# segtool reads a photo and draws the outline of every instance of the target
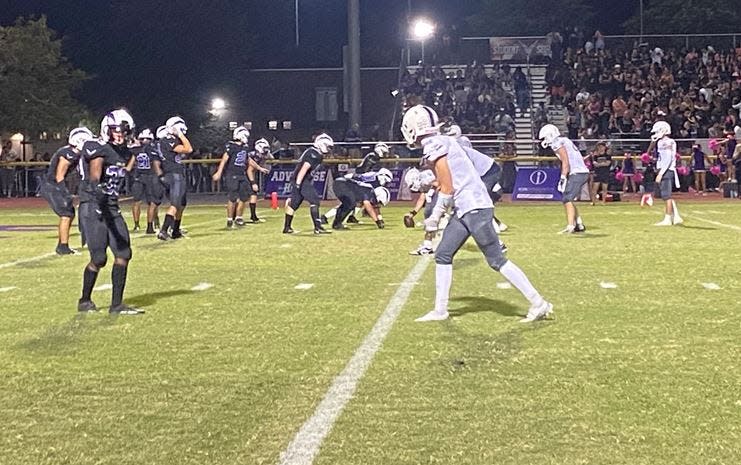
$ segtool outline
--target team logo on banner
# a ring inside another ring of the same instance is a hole
[[[512,200],[549,200],[560,201],[563,195],[557,190],[557,185],[560,178],[560,169],[556,168],[521,168],[518,170],[512,196]]]

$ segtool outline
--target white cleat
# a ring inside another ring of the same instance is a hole
[[[558,233],[559,234],[570,234],[575,232],[575,226],[571,225],[568,225],[567,227]]]
[[[675,216],[673,219],[673,224],[676,225],[683,224],[684,222],[683,218],[679,216]]]
[[[440,321],[446,320],[449,318],[449,314],[447,311],[441,312],[433,310],[425,315],[414,320],[417,322]]]
[[[545,318],[553,312],[553,305],[545,300],[541,300],[543,301],[539,304],[531,306],[526,317],[519,321],[523,323],[527,323],[543,319]]]
[[[673,223],[672,223],[671,219],[669,219],[665,218],[665,219],[657,223],[655,223],[655,226],[672,226]]]
[[[508,226],[504,223],[500,223],[499,226],[500,231],[503,232],[507,231],[508,230]]]
[[[425,255],[430,255],[434,254],[434,252],[432,248],[423,246],[420,246],[419,248],[409,252],[410,255],[416,255],[420,256]]]

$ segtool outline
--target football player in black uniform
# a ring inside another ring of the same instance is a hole
[[[248,184],[247,172],[248,158],[248,146],[250,131],[242,125],[233,130],[233,140],[227,143],[217,170],[212,177],[213,181],[218,182],[226,170],[227,206],[227,228],[232,228],[235,224],[241,228],[245,223],[243,219],[244,202],[248,200],[252,188]]]
[[[185,170],[181,160],[193,151],[191,144],[186,136],[187,126],[182,118],[176,116],[168,119],[165,125],[167,129],[167,135],[159,140],[159,161],[155,161],[155,170],[165,187],[168,200],[170,204],[160,231],[157,236],[159,240],[177,239],[183,237],[180,228],[183,212],[187,204],[186,190],[187,186]]]
[[[379,203],[375,202],[375,197],[374,192],[377,188],[385,186],[393,180],[393,175],[391,171],[385,168],[381,168],[378,172],[373,171],[362,173],[349,173],[334,180],[333,188],[335,195],[341,204],[336,207],[329,210],[321,217],[322,224],[327,224],[330,218],[336,217],[343,206],[343,201],[345,208],[348,204],[349,200],[347,193],[349,188],[353,191],[352,197],[356,199],[352,204],[359,205],[348,211],[343,211],[344,215],[339,223],[341,224],[347,216],[347,223],[356,224],[360,223],[356,219],[352,221],[353,216],[364,209],[373,220],[381,229],[385,226],[381,217]],[[375,214],[370,214],[370,210],[367,206],[363,204],[363,200],[370,201],[374,206]],[[350,181],[350,185],[337,185],[338,182],[343,183],[345,180]],[[336,227],[337,221],[333,221],[333,229],[345,229],[341,227]],[[386,205],[389,202],[383,202],[382,205]]]
[[[304,151],[298,162],[296,167],[291,176],[291,195],[286,209],[283,233],[290,234],[295,232],[291,226],[295,211],[306,200],[310,206],[310,214],[315,234],[324,234],[331,233],[322,227],[319,212],[320,198],[315,189],[313,182],[313,171],[322,163],[324,155],[330,153],[334,145],[333,139],[329,135],[322,133],[315,138],[313,146]]]
[[[247,169],[247,174],[250,183],[251,193],[249,201],[250,213],[251,216],[250,221],[253,223],[259,223],[263,221],[256,215],[256,207],[259,191],[259,187],[255,175],[255,171],[259,171],[264,174],[268,174],[270,170],[262,166],[266,160],[271,160],[273,157],[270,151],[270,144],[266,139],[262,138],[255,142],[254,150],[248,154],[250,160]]]
[[[117,315],[127,315],[144,313],[139,309],[123,304],[123,296],[126,280],[128,263],[132,256],[128,228],[121,214],[118,202],[119,193],[123,186],[127,172],[126,166],[130,158],[130,152],[126,144],[126,138],[134,129],[134,119],[124,110],[113,110],[102,119],[100,139],[86,142],[81,152],[80,221],[86,237],[91,258],[84,271],[82,295],[78,303],[78,312],[97,312],[97,307],[90,299],[99,271],[107,263],[107,249],[110,248],[114,256],[114,263],[112,273],[112,299],[109,313]]]
[[[382,168],[381,163],[381,158],[384,158],[388,156],[390,150],[387,144],[383,142],[378,142],[375,146],[373,151],[367,154],[356,168],[354,173],[361,174],[373,171],[377,171]]]
[[[162,200],[162,185],[153,170],[153,161],[158,158],[159,153],[153,144],[154,136],[150,129],[144,129],[137,137],[139,145],[132,147],[133,178],[132,193],[134,200],[132,210],[135,232],[140,230],[140,208],[143,201],[147,202],[147,225],[146,234],[155,234],[155,227],[157,227],[157,210]]]
[[[390,198],[390,192],[384,187],[379,186],[374,188],[371,184],[362,181],[358,175],[351,176],[347,176],[336,178],[334,185],[334,192],[341,204],[338,208],[332,226],[333,229],[338,230],[346,229],[343,223],[346,217],[355,209],[356,205],[360,204],[376,224],[379,229],[383,229],[385,225],[383,220],[378,213],[378,209],[380,205],[386,205]]]
[[[64,255],[75,254],[77,251],[69,247],[70,228],[75,215],[75,210],[72,200],[72,195],[65,184],[65,177],[70,169],[76,169],[79,161],[81,151],[85,142],[94,139],[92,132],[87,127],[77,127],[70,132],[67,145],[59,149],[52,157],[45,180],[41,186],[40,193],[59,217],[58,232],[58,243],[56,249],[57,255]]]

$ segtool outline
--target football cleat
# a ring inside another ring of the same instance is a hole
[[[266,221],[265,219],[257,217],[255,217],[250,219],[250,223],[256,224],[263,223]]]
[[[146,234],[150,234],[148,235],[155,234],[155,232],[154,228],[147,228],[146,232],[144,233]]]
[[[144,314],[145,311],[135,307],[127,305],[122,303],[115,306],[111,306],[109,309],[109,314],[114,315],[137,315]]]
[[[320,220],[322,225],[323,224],[328,224],[328,217],[327,219],[326,215],[321,215]]]
[[[543,299],[539,304],[531,306],[526,317],[520,320],[520,322],[525,323],[531,322],[543,319],[549,315],[553,312],[553,305]]]
[[[571,225],[568,225],[567,227],[559,232],[559,234],[570,234],[575,232],[575,226]]]
[[[657,223],[655,223],[655,226],[672,226],[673,223],[672,222],[671,218],[666,218],[661,221]]]
[[[133,232],[138,232],[140,231],[140,227],[139,225],[135,225],[133,229]]]
[[[166,232],[162,231],[157,234],[157,239],[164,241],[168,241],[170,238],[170,237]]]
[[[78,312],[83,313],[94,313],[98,311],[97,307],[93,301],[87,300],[88,301],[79,300],[78,303]]]
[[[504,223],[502,221],[499,225],[500,232],[504,232],[508,230],[508,226]]]
[[[69,247],[67,244],[61,244],[57,246],[55,251],[57,255],[73,255],[78,254],[78,251]]]
[[[233,228],[234,224],[234,221],[232,220],[227,220],[226,227],[228,229],[229,229]]]
[[[245,222],[242,218],[239,218],[235,219],[234,223],[237,227],[241,227],[245,226]]]
[[[427,247],[423,245],[418,248],[414,250],[409,252],[410,255],[420,255],[418,256],[426,255],[430,255],[434,253],[433,249],[431,247]]]
[[[676,225],[683,224],[684,222],[683,218],[677,215],[673,217],[673,224]]]
[[[282,231],[283,234],[293,234],[298,232],[296,231],[291,228],[287,228]]]
[[[446,320],[449,318],[449,314],[447,311],[441,312],[433,310],[420,317],[415,319],[416,322],[440,321]]]
[[[319,228],[314,229],[314,234],[317,235],[322,235],[331,234],[331,231],[329,231],[321,227]]]
[[[171,237],[173,239],[179,239],[183,237],[184,237],[184,231],[182,230],[176,230],[172,232]]]
[[[333,224],[332,227],[333,230],[347,230],[350,228],[347,228],[344,224],[340,223],[338,224]]]
[[[350,215],[347,219],[347,223],[350,224],[360,224],[360,223],[357,218],[353,215]]]
[[[575,227],[574,232],[577,233],[581,233],[586,232],[586,227],[582,224],[577,224]]]
[[[376,224],[378,228],[379,229],[383,229],[385,228],[385,224],[383,220],[378,220],[377,219]]]

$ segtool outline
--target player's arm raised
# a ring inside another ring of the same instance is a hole
[[[173,148],[173,151],[179,154],[183,155],[187,155],[193,152],[192,146],[188,138],[182,132],[179,128],[176,128],[175,137],[179,139],[181,143]]]

